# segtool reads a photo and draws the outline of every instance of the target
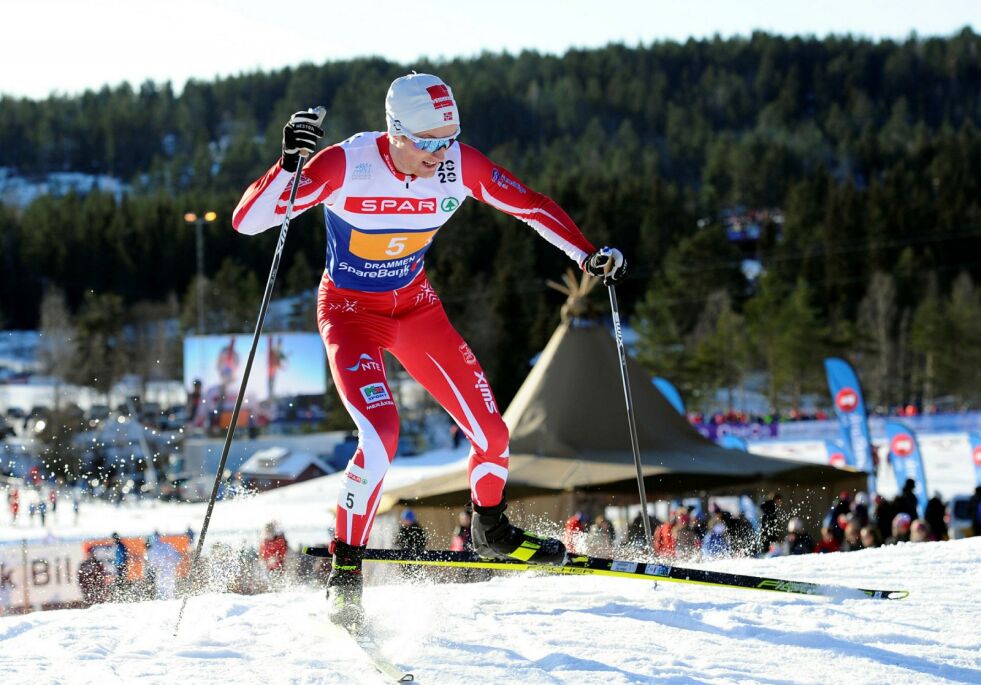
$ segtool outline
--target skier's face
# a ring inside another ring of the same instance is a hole
[[[432,178],[435,174],[439,165],[445,158],[447,148],[432,152],[421,149],[411,140],[405,136],[390,136],[392,159],[397,169],[403,174],[412,175],[422,178]],[[439,139],[453,136],[459,129],[454,124],[424,131],[413,136],[419,139]]]

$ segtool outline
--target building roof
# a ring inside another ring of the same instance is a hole
[[[326,475],[334,470],[319,456],[310,452],[291,450],[284,447],[270,447],[255,452],[242,466],[239,470],[243,475],[256,476],[276,477],[286,480],[295,480],[311,464],[317,467]]]

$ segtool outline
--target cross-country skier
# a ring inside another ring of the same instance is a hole
[[[362,556],[380,499],[381,483],[398,447],[399,418],[385,374],[382,353],[386,349],[442,404],[471,443],[469,475],[473,505],[472,536],[475,549],[483,556],[545,562],[562,561],[565,550],[560,540],[544,538],[511,525],[504,513],[509,435],[484,372],[469,346],[452,326],[425,274],[422,261],[436,234],[469,196],[524,221],[588,272],[611,284],[623,278],[627,267],[622,253],[614,248],[595,249],[557,203],[530,188],[474,148],[456,141],[462,132],[457,103],[450,87],[434,75],[411,73],[392,82],[385,100],[387,132],[361,132],[314,155],[303,168],[295,203],[296,214],[323,203],[327,229],[327,261],[318,296],[318,326],[326,348],[334,383],[359,430],[359,446],[348,466],[337,506],[333,567],[328,583],[331,619],[340,624],[361,625]],[[307,111],[294,114],[284,128],[282,157],[246,191],[234,213],[233,225],[240,233],[255,234],[282,223],[299,157],[313,154],[322,135],[323,113]]]

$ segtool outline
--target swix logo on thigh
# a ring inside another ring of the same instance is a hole
[[[488,412],[493,414],[497,413],[497,409],[492,392],[483,372],[478,372],[474,372],[477,380],[475,386],[480,392],[486,408],[487,408]]]
[[[436,198],[380,197],[360,197],[350,196],[345,199],[344,208],[348,212],[363,214],[435,214],[437,210]]]
[[[349,367],[345,367],[345,370],[353,372],[358,370],[367,371],[381,371],[382,369],[381,365],[377,362],[368,354],[361,354],[357,362]]]

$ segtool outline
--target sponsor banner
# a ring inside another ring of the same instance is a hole
[[[915,484],[915,492],[917,500],[917,507],[920,518],[924,517],[928,497],[927,484],[922,455],[914,432],[905,425],[897,421],[886,421],[886,427],[889,450],[889,461],[895,475],[898,490],[902,492],[907,479],[912,479]]]
[[[933,414],[899,418],[909,427],[915,431],[920,439],[927,434],[981,432],[981,412],[966,412],[959,414]],[[774,423],[776,438],[790,440],[812,440],[837,439],[842,433],[842,424],[836,416],[829,420],[803,420]],[[869,416],[868,423],[872,440],[885,441],[884,423],[887,417]]]
[[[981,486],[981,433],[975,432],[969,433],[969,440],[972,460],[974,465],[975,481],[976,486]]]
[[[869,492],[875,492],[875,469],[872,458],[871,443],[866,410],[862,393],[858,378],[854,370],[848,362],[839,358],[825,358],[825,366],[829,389],[836,413],[854,458],[856,468],[869,474]]]
[[[662,377],[654,377],[652,381],[657,390],[662,394],[676,411],[684,417],[686,414],[684,404],[680,394],[675,386],[668,380]]]
[[[760,440],[778,438],[778,424],[766,424],[758,422],[744,424],[740,423],[710,423],[693,425],[703,436],[718,443],[728,435],[746,440]]]
[[[37,609],[50,605],[69,604],[83,600],[76,578],[78,567],[84,557],[80,543],[56,543],[27,546],[26,560],[23,545],[0,546],[0,613],[4,613],[10,609],[28,606]]]
[[[829,465],[839,468],[855,468],[854,457],[849,446],[846,439],[837,439],[835,440],[825,440],[825,444]]]
[[[115,577],[114,563],[115,553],[114,541],[110,538],[68,542],[40,543],[30,542],[0,546],[0,616],[13,609],[22,610],[26,607],[37,610],[81,603],[84,599],[78,581],[78,569],[91,550],[105,568],[108,580]],[[142,537],[121,538],[127,552],[128,560],[124,577],[128,583],[144,579],[146,547]],[[189,538],[185,535],[162,536],[161,540],[173,546],[181,555],[181,561],[176,571],[177,577],[185,577],[189,569]]]

